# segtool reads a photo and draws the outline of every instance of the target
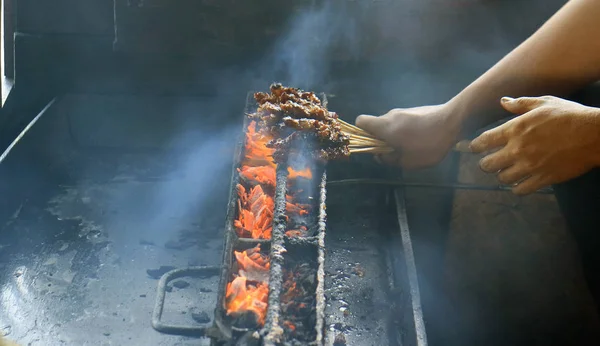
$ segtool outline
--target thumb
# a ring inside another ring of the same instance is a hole
[[[387,127],[387,123],[386,119],[380,116],[361,115],[357,117],[355,122],[356,126],[364,130],[369,133],[381,138],[381,136]]]
[[[518,115],[526,113],[540,106],[544,102],[540,98],[532,97],[522,97],[514,99],[509,97],[503,97],[501,100],[501,105],[508,111],[514,114],[518,114]]]

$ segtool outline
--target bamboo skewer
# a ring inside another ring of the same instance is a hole
[[[351,154],[358,153],[385,154],[393,152],[394,148],[390,147],[387,143],[374,137],[366,131],[344,121],[340,119],[338,120],[343,132],[350,138],[348,147]]]
[[[361,148],[352,148],[350,149],[350,153],[364,153],[383,154],[390,153],[394,151],[394,149],[389,147],[382,148],[372,147],[365,147]]]
[[[350,143],[349,145],[350,153],[367,153],[378,154],[395,152],[396,151],[385,142],[375,138],[365,131],[340,119],[338,119],[344,133],[345,134],[350,137]],[[452,150],[461,153],[471,153],[469,147],[470,141],[465,140],[457,143]]]
[[[351,133],[368,137],[372,138],[370,134],[364,130],[354,125],[348,123],[338,118],[338,120],[341,126],[346,130],[345,132]]]

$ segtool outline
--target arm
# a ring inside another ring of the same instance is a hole
[[[536,33],[507,55],[494,66],[447,103],[452,109],[450,121],[461,127],[463,133],[468,133],[509,115],[498,102],[502,96],[536,96],[546,94],[564,96],[600,79],[600,14],[600,0],[571,0],[539,29]]]

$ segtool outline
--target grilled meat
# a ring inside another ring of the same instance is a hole
[[[336,113],[328,111],[313,92],[305,92],[295,88],[285,87],[280,84],[273,84],[270,88],[270,93],[254,93],[255,99],[259,105],[257,112],[249,116],[259,121],[260,127],[276,138],[268,143],[267,147],[275,149],[273,156],[275,162],[282,162],[291,154],[297,154],[309,152],[312,157],[319,161],[325,161],[349,157],[349,137],[342,132],[340,125],[337,121],[338,117]]]

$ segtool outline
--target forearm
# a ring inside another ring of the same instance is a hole
[[[453,120],[460,124],[464,135],[508,115],[501,107],[499,101],[502,96],[538,96],[546,94],[564,96],[600,79],[600,15],[600,0],[571,0],[533,35],[510,53],[450,101]]]

